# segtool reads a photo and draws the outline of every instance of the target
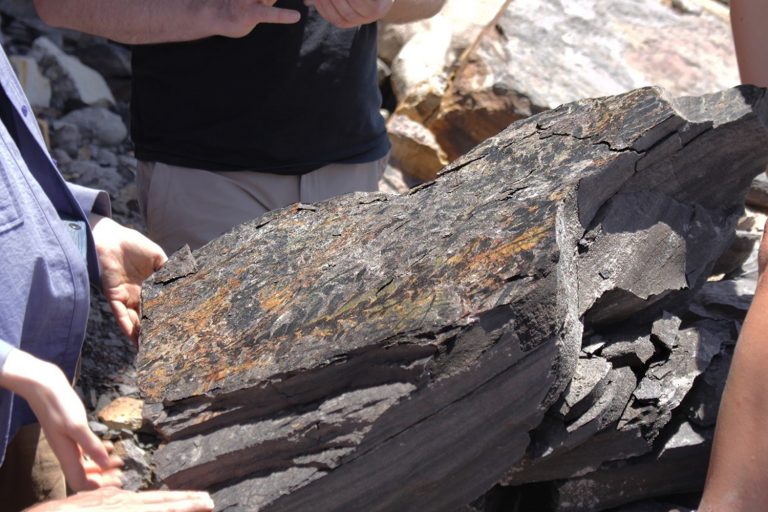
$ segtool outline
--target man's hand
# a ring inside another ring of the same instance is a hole
[[[76,491],[107,486],[122,486],[121,473],[122,460],[112,454],[112,443],[103,443],[89,428],[84,406],[64,374],[57,366],[39,359],[23,351],[16,349],[9,353],[0,371],[0,385],[23,397],[33,410],[52,449],[60,463],[69,487]]]
[[[283,24],[291,24],[299,21],[300,15],[298,11],[274,7],[277,0],[219,0],[214,4],[217,11],[216,15],[211,16],[212,27],[215,34],[234,38],[245,37],[260,23]]]
[[[112,488],[106,488],[97,490],[79,493],[64,499],[47,502],[28,509],[24,512],[182,512],[209,512],[213,509],[214,504],[209,495],[203,492],[177,491],[156,491],[134,492]]]
[[[385,17],[394,4],[394,0],[305,0],[305,4],[316,8],[319,14],[327,21],[340,28],[350,28],[374,22]]]
[[[140,295],[143,281],[164,264],[167,258],[162,249],[156,244],[138,232],[120,225],[108,218],[92,215],[91,222],[101,273],[102,288],[118,323],[123,332],[136,344],[138,344],[140,321]]]

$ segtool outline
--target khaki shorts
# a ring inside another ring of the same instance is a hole
[[[313,203],[355,191],[375,191],[388,162],[388,156],[377,161],[359,164],[332,164],[303,175],[280,175],[250,171],[228,172],[215,172],[169,165],[158,162],[139,162],[137,180],[138,198],[150,238],[160,245],[169,255],[187,243],[194,250],[238,225],[258,217],[269,211],[297,203]]]

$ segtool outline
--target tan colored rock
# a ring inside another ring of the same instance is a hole
[[[407,192],[410,188],[401,170],[396,168],[392,165],[388,165],[383,174],[379,182],[378,191],[391,194],[402,194]]]
[[[392,63],[392,88],[399,101],[397,114],[416,120],[415,124],[400,119],[391,123],[390,136],[394,143],[393,156],[399,162],[404,172],[421,180],[432,180],[438,171],[448,160],[434,136],[423,124],[438,112],[447,90],[450,70],[454,65],[457,58],[474,40],[486,24],[499,14],[500,10],[507,2],[503,0],[485,0],[469,4],[463,1],[449,1],[438,15],[427,21],[383,29],[384,37],[399,41],[402,46]],[[488,129],[478,126],[481,136],[485,138],[499,133],[496,128]]]
[[[441,168],[448,163],[446,156],[435,140],[431,132],[419,123],[402,114],[395,114],[390,119],[387,126],[392,146],[392,158],[403,172],[421,180],[426,181],[434,179]]]
[[[44,119],[36,118],[42,136],[47,148],[51,150],[50,126],[48,122]]]
[[[135,432],[141,429],[143,423],[142,410],[144,403],[142,400],[129,397],[118,397],[113,401],[98,412],[97,416],[100,421],[112,429],[117,430],[126,429]]]
[[[463,0],[449,0],[440,13],[431,19],[410,24],[383,26],[380,32],[380,56],[392,62],[391,84],[398,101],[398,114],[417,120],[422,126],[414,126],[389,135],[398,144],[394,151],[395,158],[402,163],[403,171],[421,180],[434,178],[435,173],[447,161],[442,150],[423,124],[437,112],[446,93],[450,72],[460,54],[471,44],[486,25],[496,16],[507,2],[503,0],[485,0],[469,3]],[[496,134],[498,129],[483,131],[489,136]],[[398,121],[392,125],[404,124]],[[408,140],[411,135],[417,138]]]
[[[434,115],[440,108],[448,87],[448,76],[444,73],[431,75],[427,80],[409,85],[409,89],[404,93],[399,102],[396,111],[397,114],[405,115],[420,122],[428,119]]]
[[[509,88],[502,83],[494,81],[495,75],[494,67],[500,63],[489,62],[482,56],[470,54],[465,57],[460,68],[455,74],[442,98],[439,106],[431,111],[426,110],[427,103],[420,103],[421,109],[408,106],[408,113],[417,112],[416,119],[424,119],[425,125],[433,135],[451,162],[482,141],[497,134],[512,122],[527,117],[544,109],[532,105],[528,97]]]

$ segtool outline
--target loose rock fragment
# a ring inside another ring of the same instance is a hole
[[[134,432],[139,431],[143,425],[142,410],[144,404],[142,400],[128,397],[118,397],[109,404],[98,411],[97,415],[100,421],[109,428],[116,430],[127,429]]]

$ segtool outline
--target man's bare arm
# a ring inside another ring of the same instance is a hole
[[[34,4],[42,20],[53,26],[72,29],[105,37],[122,43],[138,44],[186,41],[199,39],[215,35],[231,37],[241,37],[247,35],[258,23],[295,23],[300,17],[298,11],[274,7],[275,0],[55,0],[34,0]]]
[[[768,32],[764,24],[768,21],[768,3],[764,0],[732,0],[730,6],[731,22],[742,83],[757,85],[763,87],[768,86]]]
[[[768,439],[765,434],[768,423],[768,385],[765,374],[766,363],[768,356],[768,233],[764,233],[759,255],[759,278],[753,301],[746,316],[734,354],[719,412],[707,479],[701,503],[698,510],[702,512],[747,512],[764,510],[768,501],[768,487],[765,482],[768,471]]]
[[[391,23],[403,23],[415,21],[433,16],[442,8],[446,0],[303,0],[306,5],[314,7],[323,18],[339,28],[351,28],[379,21],[383,21]]]

